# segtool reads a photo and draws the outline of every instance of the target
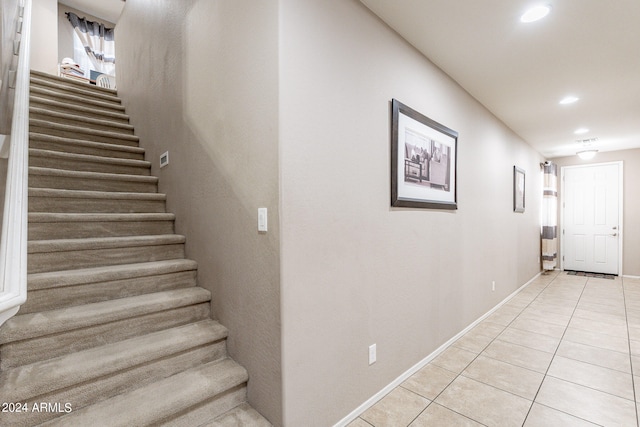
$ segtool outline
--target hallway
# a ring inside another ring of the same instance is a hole
[[[539,277],[428,364],[351,423],[348,427],[419,426],[578,426],[611,425],[638,426],[635,386],[640,379],[640,280],[618,277],[613,280],[575,276],[562,272],[554,272]]]

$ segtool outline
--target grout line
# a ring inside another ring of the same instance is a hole
[[[636,424],[640,426],[640,422],[638,418],[638,406],[635,383],[634,374],[633,360],[631,348],[631,339],[629,329],[629,323],[627,305],[627,300],[625,290],[624,282],[624,278],[621,278],[622,284],[623,304],[625,313],[625,317],[627,329],[627,336],[629,348],[629,358],[631,370],[631,377],[632,387],[634,399],[633,399],[636,410],[635,409],[636,417]]]
[[[556,356],[558,350],[563,340],[567,330],[568,329],[574,314],[577,309],[580,300],[583,294],[588,282],[588,278],[586,278],[585,282],[579,295],[574,307],[573,311],[562,335],[559,340],[558,344],[547,369],[544,374],[543,379],[540,384],[532,401],[532,405],[526,415],[522,425],[524,426],[529,416],[534,403],[535,403],[539,393],[547,377],[550,368]],[[555,281],[560,275],[559,273],[549,285]]]

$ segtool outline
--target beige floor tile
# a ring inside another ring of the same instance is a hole
[[[550,302],[544,300],[540,300],[536,299],[528,308],[538,309],[542,309],[547,312],[565,316],[570,316],[573,314],[576,302],[572,302],[564,300],[554,300]]]
[[[596,427],[597,425],[581,419],[537,403],[534,403],[529,413],[525,422],[524,427]]]
[[[622,321],[617,322],[617,324],[608,323],[608,322],[582,318],[577,317],[573,317],[568,327],[571,327],[591,331],[596,331],[603,334],[623,338],[628,338],[628,332],[626,322]]]
[[[471,362],[471,361],[477,357],[477,353],[452,346],[448,348],[435,358],[431,363],[445,369],[458,374],[464,370]]]
[[[640,356],[637,356],[631,355],[631,359],[632,373],[635,375],[640,375]]]
[[[557,325],[530,318],[524,318],[518,317],[509,327],[536,333],[543,335],[550,336],[556,338],[561,338],[566,328],[562,326]]]
[[[535,371],[541,373],[546,373],[554,354],[529,348],[519,345],[500,340],[495,340],[485,350],[482,355],[514,365]]]
[[[575,328],[569,327],[565,333],[563,340],[584,344],[628,354],[629,352],[629,344],[628,340],[624,338],[614,337],[596,332]]]
[[[581,301],[578,305],[578,309],[595,312],[596,313],[607,314],[615,316],[621,316],[621,317],[625,316],[625,307],[613,307],[606,305],[596,303],[592,302],[583,302]]]
[[[629,355],[624,353],[614,351],[588,345],[563,340],[560,345],[556,354],[567,358],[584,362],[627,373],[631,373],[631,365]]]
[[[504,311],[497,311],[488,316],[485,320],[495,323],[500,325],[507,326],[520,314],[521,310],[506,310]]]
[[[460,375],[452,384],[445,389],[435,402],[453,411],[473,419],[478,422],[490,426],[521,426],[532,403],[528,400]]]
[[[609,369],[583,362],[565,358],[561,356],[556,356],[552,362],[547,375],[574,383],[630,400],[634,400],[634,393],[632,377],[631,373],[626,373]]]
[[[640,402],[640,376],[635,376],[634,374],[633,378],[634,380],[635,400],[638,402]]]
[[[347,427],[372,427],[371,424],[367,423],[367,422],[360,418],[358,418],[356,419],[347,425]]]
[[[602,313],[586,310],[580,309],[576,309],[573,316],[575,318],[581,318],[610,323],[613,324],[620,323],[618,322],[626,323],[626,317],[621,315],[617,315]]]
[[[477,334],[482,335],[489,337],[494,338],[504,331],[505,325],[494,323],[490,321],[484,320],[471,330],[470,332]]]
[[[360,418],[376,427],[406,427],[427,407],[430,401],[412,392],[401,387],[397,387],[382,399],[362,414]]]
[[[547,376],[535,401],[539,403],[577,417],[601,425],[637,426],[635,402],[576,384]]]
[[[435,399],[455,378],[457,374],[433,364],[427,364],[427,365],[414,374],[408,379],[401,384],[401,386],[430,400]]]
[[[481,352],[493,341],[493,337],[482,335],[471,331],[453,343],[453,346],[467,350],[473,352],[477,354]]]
[[[545,310],[545,309],[540,306],[536,307],[530,307],[523,311],[519,318],[526,319],[531,319],[566,327],[571,319],[571,315],[560,314]]]
[[[640,356],[640,341],[632,340],[630,342],[630,350],[632,355],[635,356]]]
[[[544,378],[543,374],[481,355],[469,365],[461,375],[514,394],[529,400],[533,400]]]
[[[522,330],[509,327],[498,337],[498,339],[530,348],[551,353],[554,353],[559,343],[559,339],[552,337]]]
[[[441,406],[435,403],[432,403],[422,412],[418,418],[411,423],[409,427],[432,427],[436,426],[457,427],[479,427],[483,425]]]

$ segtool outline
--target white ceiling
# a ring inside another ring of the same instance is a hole
[[[599,138],[591,146],[602,151],[640,147],[640,0],[360,0],[369,8],[410,43],[449,75],[515,132],[548,158],[575,154],[581,145],[576,140]],[[551,13],[541,21],[523,25],[518,19],[529,7],[540,3],[552,5]],[[579,101],[571,105],[559,105],[560,99],[569,94],[579,97]],[[573,134],[577,128],[589,128],[589,132],[582,135]]]
[[[123,7],[125,3],[124,0],[102,0],[98,1],[94,0],[59,0],[59,3],[61,3],[112,23],[117,23]]]
[[[575,154],[581,147],[577,140],[598,138],[591,146],[601,151],[608,151],[640,147],[640,0],[360,0],[369,8],[410,43],[449,75],[515,132],[548,158]],[[65,4],[116,24],[125,2],[121,0],[60,0]],[[541,21],[528,24],[520,23],[519,18],[529,7],[539,3],[552,5],[551,13]],[[579,101],[571,105],[559,105],[559,100],[569,94],[579,97]],[[589,128],[589,132],[582,135],[573,134],[577,128]]]

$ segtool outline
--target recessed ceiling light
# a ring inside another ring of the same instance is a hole
[[[563,105],[571,104],[579,100],[579,98],[575,96],[567,96],[561,100],[560,101],[559,103]]]
[[[590,131],[589,130],[588,128],[579,128],[574,131],[574,134],[579,135],[584,134]]]
[[[538,5],[528,10],[521,16],[520,21],[524,23],[528,23],[536,21],[541,19],[548,15],[552,7],[548,5]]]

